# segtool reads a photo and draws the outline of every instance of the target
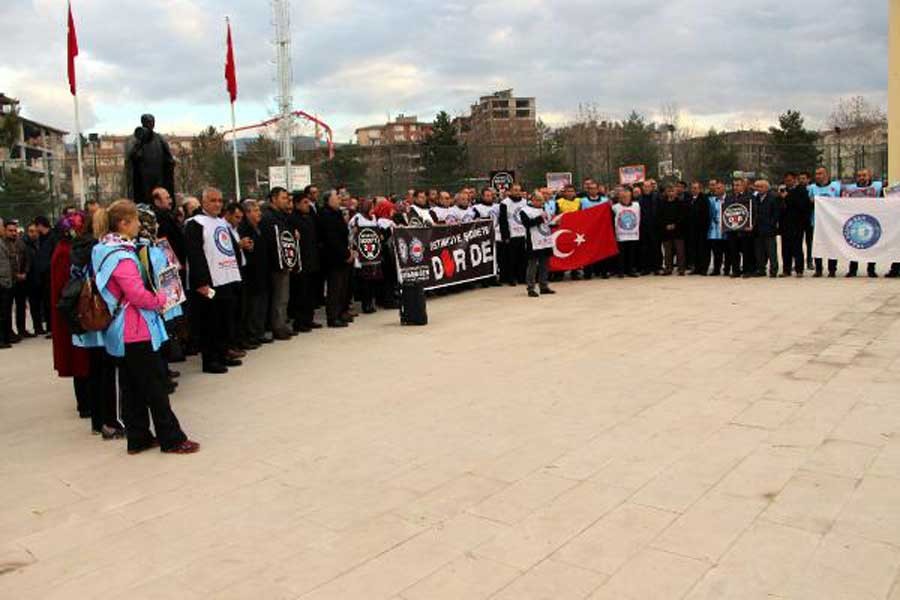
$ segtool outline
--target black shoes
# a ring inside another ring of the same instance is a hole
[[[533,289],[529,289],[527,293],[528,297],[533,298],[538,298],[541,296],[538,292]]]
[[[202,372],[208,374],[223,374],[228,373],[228,368],[224,365],[220,363],[210,363],[202,367]]]
[[[337,320],[329,321],[327,325],[330,328],[345,328],[349,326],[347,322],[338,318]]]
[[[555,295],[556,293],[555,291],[548,287],[545,287],[541,288],[540,293],[543,295]]]

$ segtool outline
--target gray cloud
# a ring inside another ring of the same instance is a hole
[[[848,3],[841,0],[746,0],[740,3],[712,3],[707,0],[555,0],[458,0],[446,2],[415,0],[391,4],[361,0],[310,0],[293,4],[293,53],[296,105],[324,116],[345,140],[354,128],[402,111],[430,118],[439,108],[462,114],[479,95],[507,86],[538,98],[539,112],[559,118],[574,114],[579,103],[592,103],[612,117],[621,117],[633,107],[652,114],[664,103],[676,103],[690,119],[733,121],[770,120],[787,108],[800,108],[814,123],[823,121],[838,97],[861,94],[882,105],[886,98],[887,8],[883,0]],[[274,75],[270,8],[261,0],[221,2],[210,0],[75,0],[82,54],[78,61],[86,125],[112,131],[129,131],[138,113],[151,109],[178,127],[224,123],[224,10],[234,23],[240,86],[240,114],[243,121],[266,118],[274,106]],[[69,126],[70,99],[65,86],[65,5],[55,0],[6,0],[0,25],[1,91],[20,97],[33,117]]]

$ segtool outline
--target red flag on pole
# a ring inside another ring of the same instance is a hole
[[[587,210],[568,213],[563,216],[554,234],[554,246],[549,265],[550,270],[556,272],[580,269],[618,254],[618,248],[612,221],[612,212],[609,202]]]
[[[71,9],[71,2],[68,6],[68,78],[71,95],[76,95],[76,81],[75,58],[79,52],[75,27]]]
[[[229,22],[227,32],[227,51],[225,71],[225,77],[227,84],[227,90],[230,97],[231,103],[235,103],[237,96],[237,88],[236,69],[233,50],[231,28]]]

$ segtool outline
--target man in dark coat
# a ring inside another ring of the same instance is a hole
[[[321,247],[321,262],[323,273],[327,279],[327,290],[326,309],[327,323],[329,327],[347,327],[352,317],[346,309],[349,299],[349,286],[353,258],[350,247],[348,226],[340,209],[341,199],[335,190],[327,195],[325,207],[320,211],[318,222],[318,230]]]
[[[289,262],[290,244],[296,244],[296,237],[288,216],[292,209],[291,197],[286,189],[277,187],[270,190],[269,201],[262,209],[262,220],[260,226],[263,236],[266,240],[270,263],[270,300],[269,317],[274,339],[284,341],[293,337],[288,321],[288,308],[290,300],[290,276],[296,265]]]
[[[698,180],[691,183],[689,191],[685,195],[685,202],[687,206],[688,217],[686,235],[686,254],[688,266],[692,268],[692,275],[705,275],[708,269],[708,259],[704,261],[704,253],[706,249],[710,215],[708,198],[702,189],[702,185]]]
[[[186,261],[184,234],[182,229],[178,223],[173,207],[171,195],[165,187],[157,187],[152,192],[152,207],[156,217],[158,228],[158,239],[167,239],[180,263],[184,265]]]
[[[779,266],[777,239],[779,227],[781,203],[776,195],[770,191],[769,181],[760,180],[755,183],[755,188],[753,209],[755,222],[755,248],[757,276],[765,276],[767,263],[769,268],[768,273],[770,277],[774,278],[778,276]]]
[[[50,302],[51,286],[51,263],[57,239],[51,228],[49,219],[45,216],[37,216],[34,222],[38,232],[37,249],[35,253],[35,260],[33,266],[36,288],[34,292],[36,296],[40,298],[42,309],[41,313],[46,324],[48,334],[51,326],[51,306]]]
[[[136,203],[152,204],[151,194],[154,189],[161,186],[168,190],[170,195],[174,195],[174,174],[175,160],[167,143],[162,136],[154,132],[155,126],[155,118],[151,114],[146,114],[141,117],[142,126],[137,128],[131,141],[127,153],[129,190],[132,198]]]
[[[754,231],[752,230],[730,231],[726,233],[727,243],[728,261],[731,267],[731,278],[741,277],[748,278],[753,277],[756,272],[756,264],[754,238]],[[748,191],[746,179],[736,179],[733,183],[732,194],[726,197],[722,210],[727,212],[732,204],[743,204],[752,210],[752,193]]]
[[[317,216],[314,210],[311,197],[304,193],[297,197],[291,217],[291,225],[299,235],[299,243],[301,270],[292,278],[290,312],[293,322],[294,331],[305,334],[322,326],[314,321],[314,314],[317,303],[317,297],[320,286],[320,274],[321,268],[320,259],[319,238],[317,228]]]
[[[243,340],[254,344],[271,343],[271,339],[265,337],[266,320],[269,303],[269,285],[270,271],[269,252],[267,241],[260,228],[261,210],[256,200],[248,200],[242,203],[244,218],[238,229],[241,240],[248,239],[252,242],[244,250],[245,261],[241,268],[243,300],[242,304],[241,335]]]
[[[812,208],[807,190],[798,184],[796,173],[788,172],[784,178],[784,184],[780,191],[780,195],[782,206],[781,219],[782,253],[784,276],[790,276],[794,270],[797,277],[803,277],[805,266],[803,244],[804,236],[807,226],[810,221]]]

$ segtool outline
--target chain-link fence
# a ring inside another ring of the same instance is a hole
[[[452,191],[465,186],[485,186],[492,170],[514,171],[518,181],[528,188],[544,186],[547,172],[569,172],[577,185],[589,176],[609,185],[619,183],[619,167],[644,164],[648,177],[664,180],[706,181],[711,178],[731,178],[736,174],[779,181],[786,170],[813,170],[817,165],[827,166],[833,178],[851,182],[859,169],[868,168],[876,180],[887,179],[888,144],[847,143],[792,147],[762,142],[723,144],[711,147],[701,139],[649,144],[639,152],[614,142],[508,145],[465,145],[435,149],[416,144],[361,147],[352,145],[338,147],[332,159],[324,149],[296,151],[294,163],[311,166],[312,183],[323,189],[345,184],[353,194],[364,196],[399,194],[416,187],[432,187]],[[45,159],[0,161],[0,216],[24,219],[39,214],[58,215],[65,206],[75,205],[81,188],[76,158],[69,156],[62,159]],[[175,193],[196,196],[205,184],[220,187],[228,198],[234,196],[233,170],[226,148],[220,157],[179,156],[175,172]],[[84,197],[106,203],[129,195],[124,155],[94,155],[88,150],[83,157]],[[268,191],[268,166],[278,166],[271,158],[241,157],[242,197],[264,198]]]

